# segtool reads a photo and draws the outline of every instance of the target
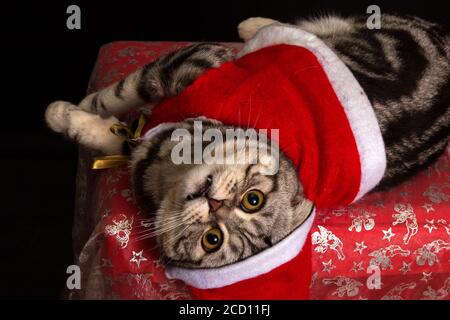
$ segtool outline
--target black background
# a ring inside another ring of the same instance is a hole
[[[75,146],[47,129],[43,120],[44,109],[53,100],[65,100],[77,102],[84,96],[90,73],[94,65],[99,47],[108,42],[118,40],[160,41],[164,40],[221,41],[238,41],[236,27],[239,22],[250,16],[263,16],[289,22],[301,17],[332,12],[343,14],[364,14],[368,5],[378,4],[383,12],[410,13],[448,26],[450,18],[444,1],[423,1],[416,3],[409,1],[256,1],[210,1],[206,2],[153,0],[141,1],[132,0],[122,1],[10,1],[1,2],[1,25],[2,83],[0,89],[1,109],[1,179],[0,236],[2,247],[0,290],[0,298],[58,299],[65,282],[65,269],[72,262],[71,243],[71,227],[75,186],[77,150]],[[75,3],[81,7],[81,30],[67,30],[66,25],[66,7]]]

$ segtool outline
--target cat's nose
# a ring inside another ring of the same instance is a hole
[[[208,203],[211,211],[214,212],[218,210],[223,205],[223,201],[222,200],[218,200],[210,198],[208,198]]]

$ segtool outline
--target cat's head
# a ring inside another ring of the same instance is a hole
[[[289,234],[307,218],[312,208],[312,203],[303,197],[303,191],[295,169],[290,161],[281,152],[273,153],[273,144],[259,141],[256,148],[258,152],[256,160],[250,153],[250,147],[261,136],[245,137],[246,144],[238,146],[239,139],[227,140],[225,131],[230,128],[214,122],[204,121],[200,132],[204,133],[211,129],[219,130],[223,137],[222,149],[215,149],[214,155],[232,145],[236,161],[239,151],[245,150],[246,158],[237,163],[222,161],[207,161],[203,158],[200,164],[179,163],[179,159],[174,159],[174,150],[179,156],[180,142],[173,139],[175,129],[184,129],[192,135],[194,131],[194,121],[185,121],[154,134],[150,140],[143,143],[134,151],[132,164],[135,192],[141,206],[153,219],[152,229],[148,232],[156,237],[162,255],[171,264],[193,268],[205,268],[223,266],[249,257],[280,241]],[[197,150],[206,153],[209,143],[202,142]],[[192,152],[190,159],[194,162],[194,142],[191,140]]]

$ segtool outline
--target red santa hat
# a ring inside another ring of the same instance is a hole
[[[292,161],[297,170],[307,198],[314,202],[317,208],[331,208],[349,204],[357,200],[377,185],[384,173],[386,165],[386,156],[381,132],[372,107],[365,93],[351,72],[332,50],[314,35],[292,26],[277,23],[264,27],[245,46],[237,59],[205,73],[181,94],[155,107],[144,132],[161,124],[202,116],[218,120],[228,125],[249,126],[258,129],[279,129],[279,147]],[[274,246],[249,258],[231,265],[210,269],[192,269],[169,267],[166,272],[167,276],[185,281],[191,287],[194,298],[211,299],[307,299],[311,277],[311,241],[309,233],[314,217],[314,212],[298,229]]]

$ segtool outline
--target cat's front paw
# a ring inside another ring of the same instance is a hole
[[[69,114],[70,110],[72,110],[77,107],[69,102],[61,101],[57,101],[50,104],[47,108],[45,114],[45,119],[49,127],[54,131],[60,133],[66,133],[69,127],[70,123]]]
[[[258,30],[265,26],[271,24],[279,22],[277,21],[272,19],[259,17],[253,17],[245,20],[241,22],[238,26],[238,31],[240,38],[244,40],[244,41],[248,41],[250,39],[256,34]]]

